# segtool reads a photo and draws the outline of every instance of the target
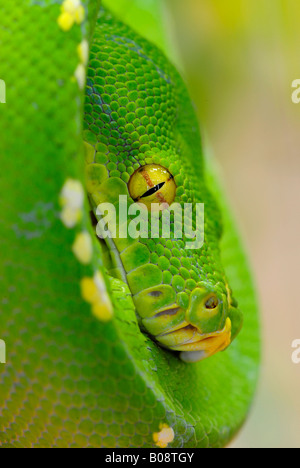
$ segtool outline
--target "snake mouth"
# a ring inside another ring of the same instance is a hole
[[[181,351],[181,359],[187,362],[192,362],[202,360],[226,349],[231,344],[231,331],[232,327],[230,318],[227,318],[224,328],[221,330],[213,333],[201,334],[199,330],[190,324],[185,327],[168,333],[166,333],[156,336],[157,341],[163,346],[174,351]]]

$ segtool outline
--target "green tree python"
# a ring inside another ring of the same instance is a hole
[[[0,280],[1,292],[0,337],[6,344],[6,364],[0,364],[0,446],[4,448],[19,447],[178,447],[225,447],[245,421],[256,384],[259,358],[259,330],[256,299],[248,264],[213,161],[203,155],[195,111],[183,80],[161,52],[101,7],[98,0],[12,0],[1,4],[0,35],[0,77],[6,84],[6,104],[1,104],[1,215],[0,226],[1,260]],[[185,249],[185,239],[163,238],[160,231],[154,238],[110,238],[99,240],[95,233],[104,214],[97,210],[98,204],[109,203],[118,208],[120,195],[131,205],[142,200],[147,207],[160,202],[205,204],[205,240],[201,249]]]

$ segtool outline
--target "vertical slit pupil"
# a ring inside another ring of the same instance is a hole
[[[161,189],[165,184],[165,182],[163,182],[150,189],[141,196],[140,198],[144,198],[152,195]]]

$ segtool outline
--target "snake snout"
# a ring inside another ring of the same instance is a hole
[[[207,284],[196,288],[191,293],[189,306],[186,312],[186,321],[198,329],[201,334],[206,334],[216,332],[220,330],[224,327],[226,318],[226,312],[228,308],[226,297],[221,297],[215,292],[213,287]]]
[[[191,292],[188,309],[184,309],[176,305],[162,309],[152,317],[143,319],[143,324],[146,328],[162,346],[172,350],[181,352],[181,359],[187,362],[199,361],[227,348],[231,343],[232,321],[227,315],[228,309],[228,302],[226,297],[220,296],[215,290],[214,286],[209,284],[201,284]],[[157,295],[157,291],[154,292],[155,299]]]

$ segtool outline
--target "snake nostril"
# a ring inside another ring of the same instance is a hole
[[[218,300],[217,296],[213,295],[206,301],[205,305],[206,309],[212,310],[216,309],[219,304],[219,300]]]

